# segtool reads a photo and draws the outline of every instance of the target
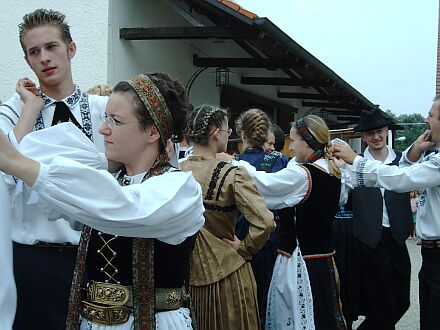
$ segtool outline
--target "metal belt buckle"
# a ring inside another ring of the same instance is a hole
[[[169,289],[171,288],[156,288],[155,291],[156,298],[156,302],[155,306],[157,310],[172,310],[181,307],[182,295],[182,288]]]
[[[108,307],[100,306],[84,301],[82,301],[81,311],[81,315],[88,320],[98,324],[113,325],[117,325],[125,323],[128,321],[130,313],[129,309],[124,306],[112,306]]]
[[[129,288],[125,286],[116,284],[106,283],[101,282],[91,281],[88,286],[87,291],[87,296],[88,300],[97,303],[105,305],[118,306],[123,306],[128,302],[130,297]]]

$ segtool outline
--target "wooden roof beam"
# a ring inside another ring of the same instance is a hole
[[[194,66],[201,67],[219,67],[242,68],[265,68],[269,69],[284,68],[293,69],[302,68],[304,67],[290,60],[289,61],[285,60],[268,58],[217,58],[213,57],[209,58],[201,58],[194,54],[193,58],[193,62]]]
[[[269,85],[290,86],[313,87],[327,87],[332,86],[332,83],[319,80],[309,80],[298,78],[289,78],[267,77],[241,77],[241,83],[245,85]]]
[[[360,119],[360,115],[356,115],[358,116],[337,116],[337,120],[342,121],[347,121],[352,122],[352,123],[357,121],[357,123]]]
[[[259,32],[254,30],[241,28],[228,29],[216,26],[205,26],[201,27],[197,26],[195,27],[161,27],[145,28],[141,27],[131,28],[120,28],[119,35],[121,39],[130,40],[147,40],[188,39],[231,39],[235,40],[258,39]]]
[[[350,99],[349,97],[337,95],[319,94],[304,93],[284,92],[279,91],[277,95],[280,98],[302,99],[311,100],[322,100],[343,101],[349,101]]]
[[[353,104],[341,103],[333,103],[315,102],[311,102],[303,101],[302,104],[303,107],[314,107],[319,108],[319,107],[328,109],[331,108],[344,109],[361,110],[362,106],[357,105]]]

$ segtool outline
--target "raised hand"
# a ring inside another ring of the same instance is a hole
[[[334,160],[335,164],[339,167],[340,166],[336,163],[338,159],[344,161],[345,163],[352,164],[356,156],[356,154],[347,143],[341,142],[334,142],[333,145],[333,154],[336,159],[336,161]]]
[[[20,96],[20,97],[24,103],[29,103],[31,102],[39,106],[42,108],[44,104],[44,102],[41,97],[40,93],[38,91],[34,82],[28,78],[24,77],[19,80],[16,85],[16,91]]]
[[[425,132],[418,137],[414,144],[415,145],[419,148],[422,152],[429,149],[431,149],[436,145],[432,142],[431,141],[431,132],[430,130],[426,130]]]

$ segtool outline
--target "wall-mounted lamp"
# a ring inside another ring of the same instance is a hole
[[[225,86],[229,85],[229,79],[230,69],[226,67],[218,67],[220,68],[216,68],[215,75],[216,73],[216,85],[217,87],[221,86]]]

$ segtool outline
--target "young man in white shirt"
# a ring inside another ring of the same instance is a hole
[[[440,203],[440,155],[437,150],[440,145],[440,96],[436,96],[425,122],[430,128],[418,138],[413,145],[404,152],[400,161],[399,168],[395,166],[385,166],[379,162],[368,160],[358,156],[345,144],[336,143],[334,149],[334,155],[353,165],[347,167],[349,179],[358,186],[373,187],[381,187],[399,192],[408,192],[414,190],[422,190],[416,224],[418,233],[422,240],[422,265],[419,275],[420,330],[431,330],[438,329],[440,322],[440,213],[438,212]],[[434,148],[434,152],[425,155],[425,152]]]
[[[76,52],[76,45],[71,36],[64,14],[51,10],[39,9],[24,16],[23,21],[19,26],[19,35],[24,54],[24,58],[37,77],[39,87],[35,92],[41,94],[42,98],[35,96],[27,90],[32,83],[26,79],[21,79],[17,84],[15,94],[0,106],[0,128],[7,136],[12,144],[17,147],[24,136],[30,132],[52,126],[64,121],[71,121],[82,130],[87,137],[94,141],[99,149],[103,151],[103,138],[98,132],[101,123],[100,118],[104,111],[107,98],[83,93],[73,82],[71,64]],[[22,214],[13,211],[12,234],[14,254],[14,273],[17,286],[18,300],[14,329],[64,329],[70,289],[80,232],[70,228],[69,223],[61,219],[54,221],[48,221],[48,213],[43,209],[30,212],[25,202]]]
[[[361,311],[366,318],[358,329],[374,329],[391,330],[409,307],[410,301],[409,295],[410,283],[410,260],[405,241],[411,233],[412,221],[409,194],[390,191],[384,189],[374,188],[357,187],[351,193],[351,203],[353,211],[353,234],[359,243],[360,275],[360,301]],[[395,124],[394,120],[387,116],[378,109],[361,111],[360,124],[353,128],[360,133],[367,146],[362,157],[366,159],[376,160],[388,165],[398,165],[401,153],[387,146],[388,126]]]

